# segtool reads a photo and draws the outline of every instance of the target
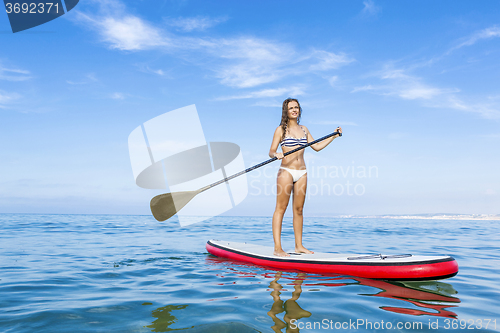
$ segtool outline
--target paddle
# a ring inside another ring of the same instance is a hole
[[[278,159],[275,157],[268,160],[247,169],[221,180],[194,191],[188,191],[169,193],[158,195],[151,199],[150,205],[152,213],[156,220],[161,221],[165,221],[174,215],[198,194],[213,187],[256,169],[274,161]],[[342,137],[342,133],[334,132],[330,134],[294,149],[284,154],[284,156],[289,155],[328,138],[338,134]]]

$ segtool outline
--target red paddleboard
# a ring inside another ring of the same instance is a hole
[[[329,253],[300,254],[289,251],[290,257],[281,257],[275,256],[273,247],[269,247],[244,243],[230,242],[215,240],[209,240],[206,245],[207,251],[215,256],[283,270],[292,270],[324,274],[333,273],[373,279],[396,280],[433,280],[449,278],[455,276],[458,272],[458,264],[452,256],[426,256],[406,254],[398,255],[384,255],[380,254],[374,255],[345,254]]]

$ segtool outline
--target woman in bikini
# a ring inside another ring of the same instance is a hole
[[[295,239],[295,253],[314,253],[305,248],[302,243],[303,219],[302,211],[305,199],[307,183],[307,174],[304,158],[304,149],[285,157],[283,154],[309,142],[315,141],[306,126],[299,125],[302,110],[297,99],[288,98],[283,103],[281,124],[275,131],[271,147],[269,152],[269,156],[279,158],[282,162],[277,177],[277,198],[276,207],[272,221],[272,227],[274,242],[274,254],[278,256],[285,257],[290,255],[282,250],[281,239],[282,220],[288,204],[291,193],[293,192],[293,224]],[[320,151],[333,141],[332,140],[340,135],[336,135],[310,146],[316,151]],[[277,152],[278,147],[281,143],[282,152]],[[338,126],[337,131],[342,134],[342,129]]]

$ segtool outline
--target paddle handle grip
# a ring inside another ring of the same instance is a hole
[[[237,177],[241,175],[263,166],[277,160],[277,157],[273,157],[273,158],[251,167],[244,170],[240,172],[226,178],[212,184],[206,186],[200,189],[199,192],[202,192],[222,183],[228,181]],[[294,153],[312,145],[319,142],[336,135],[342,136],[342,133],[336,132],[332,133],[313,141],[292,150],[283,155],[286,156]]]

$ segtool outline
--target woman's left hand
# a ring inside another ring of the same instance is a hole
[[[340,134],[338,135],[339,137],[341,133],[342,135],[342,129],[339,125],[339,127],[337,127],[336,131]]]

